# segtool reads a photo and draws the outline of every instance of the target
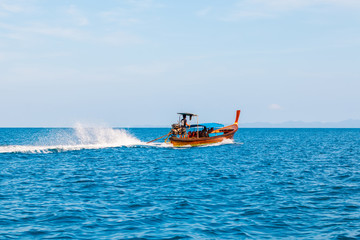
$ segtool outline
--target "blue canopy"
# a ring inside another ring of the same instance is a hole
[[[215,123],[201,123],[197,125],[197,124],[190,125],[190,128],[196,128],[197,126],[200,127],[205,127],[209,129],[212,128],[216,129],[217,128],[221,128],[225,126],[223,124]]]

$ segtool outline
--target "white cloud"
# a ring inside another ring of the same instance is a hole
[[[15,4],[11,4],[3,3],[4,2],[0,3],[0,9],[6,11],[6,12],[15,13],[23,12],[24,10],[23,6]]]
[[[44,35],[48,36],[65,38],[75,40],[81,40],[86,38],[86,34],[85,33],[73,28],[55,27],[49,26],[42,24],[35,24],[25,27],[17,27],[10,25],[0,24],[0,27],[5,28],[9,30],[16,35],[19,34],[33,34]]]
[[[274,13],[269,13],[258,11],[248,10],[250,11],[236,11],[221,19],[221,20],[228,21],[236,21],[240,19],[247,18],[270,18],[275,16]]]
[[[34,10],[34,6],[32,5],[30,0],[26,2],[20,1],[10,0],[0,0],[0,17],[6,17],[10,16],[14,14],[19,14],[33,12]]]
[[[200,10],[196,12],[196,15],[201,17],[204,16],[208,15],[209,13],[212,9],[211,7],[207,7],[205,8]]]
[[[76,41],[83,41],[95,43],[108,44],[115,46],[120,46],[136,44],[141,44],[145,41],[139,37],[135,35],[125,32],[113,32],[106,35],[100,35],[93,32],[82,31],[82,30],[76,28],[58,27],[53,27],[49,25],[39,24],[34,24],[24,27],[19,27],[7,24],[0,23],[0,29],[4,29],[8,31],[0,36],[13,40],[30,42],[30,41],[35,42],[38,37],[47,36],[57,38],[62,38],[71,40]]]
[[[73,17],[75,21],[78,26],[84,26],[89,24],[89,22],[87,18],[77,9],[75,5],[72,5],[68,8],[67,13]]]
[[[247,0],[243,2],[247,5],[254,4],[260,6],[264,6],[270,10],[274,10],[285,11],[298,9],[311,6],[324,6],[328,5],[343,6],[349,6],[356,7],[354,6],[360,7],[360,1],[356,0]]]
[[[134,7],[142,9],[151,7],[153,4],[152,0],[127,0],[128,4],[133,6]]]
[[[305,9],[309,7],[328,7],[326,6],[339,7],[356,8],[360,7],[360,0],[244,0],[239,2],[220,20],[229,21],[236,21],[245,18],[263,18],[274,17],[286,12]]]
[[[142,22],[139,17],[135,17],[136,13],[133,10],[118,8],[113,10],[101,12],[99,15],[102,19],[108,22],[112,22],[121,24],[122,25],[127,25],[136,24]]]
[[[108,22],[117,23],[122,25],[126,25],[142,23],[146,22],[144,19],[146,16],[145,12],[148,12],[154,9],[162,8],[165,7],[161,4],[152,0],[124,0],[122,7],[118,7],[112,8],[108,10],[99,12],[99,16],[104,20]]]
[[[343,6],[347,6],[360,7],[360,1],[356,0],[318,0],[318,1],[323,3],[326,4],[331,4]],[[311,2],[310,0],[307,1]]]
[[[80,32],[79,30],[70,28],[54,27],[43,26],[39,26],[39,27],[28,28],[27,31],[39,34],[51,36],[58,37],[66,38],[76,40],[80,40],[85,38],[84,33]]]
[[[15,59],[15,60],[24,59],[26,56],[26,54],[18,52],[0,52],[0,62],[2,61],[7,62],[11,61]]]
[[[152,64],[140,65],[131,65],[123,66],[119,68],[119,73],[125,74],[128,75],[143,75],[147,76],[152,75],[156,75],[164,73],[169,70],[170,66],[170,64],[166,63],[150,63]]]
[[[274,104],[270,104],[268,107],[268,109],[273,110],[280,110],[283,108],[278,104],[272,103]]]
[[[110,44],[115,46],[119,46],[131,44],[138,44],[143,43],[143,40],[136,36],[128,33],[122,32],[115,32],[104,37],[100,38],[100,41],[106,43],[106,44]]]

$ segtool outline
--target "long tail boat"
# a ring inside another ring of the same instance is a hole
[[[226,139],[232,139],[237,131],[238,129],[238,121],[240,114],[240,110],[237,110],[234,124],[227,126],[221,124],[213,123],[206,123],[198,124],[198,117],[196,114],[188,113],[179,113],[179,120],[178,124],[173,124],[170,132],[167,136],[165,142],[170,142],[174,147],[191,146],[195,146],[211,144],[217,143],[222,141]],[[193,117],[197,117],[197,124],[189,125],[186,122],[186,117],[189,117],[190,121]],[[183,116],[183,120],[179,121],[181,116]],[[185,125],[184,122],[184,118],[185,120]]]

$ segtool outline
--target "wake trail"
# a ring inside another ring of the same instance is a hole
[[[87,127],[81,124],[76,124],[71,133],[66,133],[65,136],[60,133],[56,138],[55,144],[51,144],[53,136],[43,136],[44,138],[42,142],[46,142],[46,144],[30,145],[14,145],[0,146],[0,153],[53,153],[69,151],[75,151],[87,149],[98,149],[122,147],[132,147],[139,146],[161,148],[167,148],[182,149],[190,148],[191,146],[174,147],[169,143],[159,142],[147,143],[140,140],[124,129],[117,129],[102,127]],[[226,139],[221,142],[198,147],[212,147],[231,144],[237,144],[231,139]]]
[[[67,151],[72,151],[86,149],[93,149],[112,148],[116,147],[146,145],[146,143],[138,139],[125,130],[123,129],[116,129],[100,127],[86,127],[80,124],[76,124],[76,125],[73,129],[74,133],[64,139],[58,139],[57,142],[61,142],[60,144],[32,145],[16,145],[0,146],[0,153],[49,153]],[[46,141],[46,135],[45,137],[45,143]]]

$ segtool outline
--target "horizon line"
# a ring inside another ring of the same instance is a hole
[[[331,122],[313,121],[309,122],[296,120],[292,120],[288,121],[275,123],[269,122],[247,122],[243,123],[239,122],[239,128],[360,128],[360,119],[349,119],[335,122]],[[149,125],[117,126],[108,126],[100,124],[97,127],[95,123],[88,126],[84,125],[87,128],[105,127],[114,128],[171,128],[170,126],[164,125]],[[75,126],[0,126],[0,128],[75,128]],[[355,126],[335,126],[341,124],[350,124],[355,124]],[[228,123],[224,125],[232,125]]]

